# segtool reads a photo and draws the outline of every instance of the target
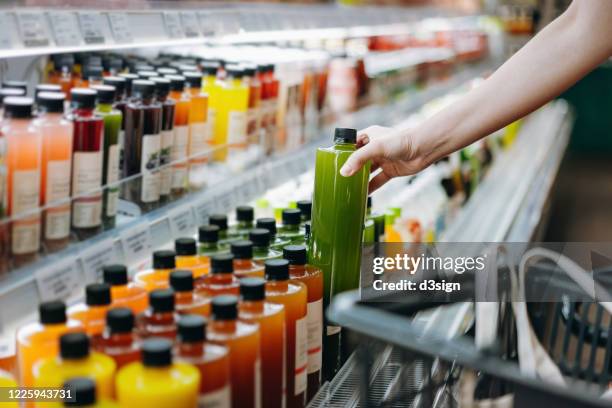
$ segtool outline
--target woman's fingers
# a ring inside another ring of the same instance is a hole
[[[381,172],[378,174],[370,180],[369,185],[369,194],[373,193],[375,191],[386,183],[392,178],[383,172]]]
[[[352,153],[341,169],[340,174],[345,177],[351,176],[361,169],[367,161],[372,159],[379,154],[379,143],[371,142],[361,148]]]

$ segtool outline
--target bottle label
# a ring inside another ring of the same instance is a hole
[[[106,201],[106,217],[114,217],[117,212],[118,201],[119,197],[119,188],[109,188],[107,192]]]
[[[160,165],[161,166],[160,173],[160,195],[169,195],[172,185],[172,169],[169,165],[171,158],[171,152],[174,141],[174,131],[172,130],[161,131],[161,142]]]
[[[111,184],[117,182],[119,179],[119,166],[120,152],[119,146],[120,145],[116,144],[109,147],[107,162],[107,173],[106,178],[107,184]]]
[[[183,160],[187,158],[188,154],[189,132],[189,126],[176,126],[174,129],[174,139],[173,144],[171,150],[171,161],[173,162]]]
[[[200,395],[198,399],[198,408],[230,408],[231,404],[231,389],[229,384],[224,387],[218,390],[213,391]]]
[[[45,215],[45,239],[52,240],[63,239],[69,236],[70,218],[70,205],[66,204],[65,206],[57,207],[46,210]]]
[[[101,152],[75,152],[73,160],[72,191],[72,195],[75,196],[93,192],[100,189],[102,182],[102,156]]]
[[[208,116],[207,120],[208,128],[208,135],[209,139],[208,142],[212,143],[214,138],[217,117],[217,113],[216,109],[213,109],[209,108],[208,111]]]
[[[308,303],[307,307],[308,335],[308,374],[314,373],[320,371],[322,364],[322,350],[323,306],[323,302],[321,298],[319,300]]]
[[[228,144],[245,144],[247,139],[247,111],[230,111],[228,114],[228,119],[227,136]]]
[[[296,320],[295,327],[295,382],[294,395],[298,395],[305,391],[307,386],[307,371],[308,355],[307,346],[308,342],[307,323],[307,317],[301,318],[303,319]]]
[[[15,215],[34,210],[38,207],[40,183],[39,179],[40,175],[38,169],[31,170],[15,171],[13,174],[13,189],[11,205],[12,205],[12,214]],[[24,254],[38,251],[39,246],[40,236],[40,218],[38,214],[33,216],[15,221],[12,225],[12,252],[15,254]]]
[[[91,228],[99,226],[101,223],[102,209],[102,197],[98,195],[96,196],[91,196],[84,198],[75,199],[73,203],[72,218],[72,223],[75,228]]]
[[[175,165],[172,169],[172,189],[180,189],[185,188],[187,181],[187,169],[186,165]]]
[[[261,365],[261,361],[259,357],[255,363],[254,367],[255,371],[254,375],[255,397],[255,408],[261,408],[262,400],[262,396]]]
[[[70,192],[70,160],[64,160],[60,161],[49,161],[47,165],[45,193],[45,204],[54,203],[52,202],[68,199]]]
[[[40,236],[40,217],[34,217],[13,222],[11,234],[11,246],[13,254],[27,254],[37,252],[39,248]]]
[[[160,193],[159,156],[161,148],[161,139],[160,134],[156,134],[152,135],[144,135],[142,141],[141,168],[142,181],[141,186],[141,201],[146,203],[158,201]]]
[[[199,123],[194,123],[190,125],[189,156],[190,158],[194,158],[195,155],[198,158],[203,158],[201,153],[205,152],[208,145],[208,126],[207,122],[201,122]]]

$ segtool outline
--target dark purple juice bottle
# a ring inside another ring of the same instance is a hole
[[[129,84],[131,90],[131,81],[133,80],[125,77],[115,76],[108,76],[110,77],[105,77],[103,81],[105,85],[110,85],[116,87],[116,98],[113,107],[121,112],[122,116],[122,120],[121,127],[118,139],[119,153],[119,179],[123,178],[123,151],[125,127],[125,107],[127,103],[127,89]]]
[[[174,144],[174,129],[175,103],[173,100],[168,98],[171,83],[169,79],[163,78],[150,78],[156,84],[156,99],[162,106],[161,144],[160,161],[160,199],[161,203],[169,201],[171,192],[172,182],[171,152]]]

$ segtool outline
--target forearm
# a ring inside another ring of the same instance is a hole
[[[583,0],[574,2],[565,13],[543,30],[485,81],[457,102],[441,111],[412,131],[415,147],[427,165],[495,131],[536,109],[558,95],[606,59],[611,53],[612,32],[610,18],[612,7],[597,0]]]

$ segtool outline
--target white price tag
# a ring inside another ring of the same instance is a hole
[[[200,22],[200,25],[202,29],[202,34],[206,37],[210,37],[215,35],[219,30],[219,22],[215,20],[214,15],[211,13],[202,12],[198,14]]]
[[[47,34],[46,21],[42,12],[19,12],[17,15],[19,29],[22,41],[25,47],[41,47],[49,45],[49,39]]]
[[[195,232],[195,223],[192,207],[183,208],[178,208],[172,211],[168,216],[170,223],[172,234],[174,238],[187,237],[191,237]]]
[[[8,49],[12,47],[12,39],[11,34],[8,28],[10,25],[10,17],[8,13],[4,12],[0,12],[0,27],[4,27],[4,29],[0,30],[0,49]]]
[[[83,293],[84,283],[77,266],[76,259],[72,259],[70,256],[60,262],[38,270],[35,273],[35,279],[39,294],[40,300],[42,302],[60,299],[66,301],[72,297]]]
[[[134,40],[132,32],[130,27],[128,15],[124,13],[109,13],[108,16],[112,33],[116,43],[132,43]]]
[[[196,218],[197,225],[204,225],[208,222],[208,218],[214,211],[214,200],[209,200],[201,204],[194,206],[194,210]]]
[[[80,44],[80,34],[78,28],[76,17],[76,14],[69,12],[49,12],[48,14],[55,39],[55,43],[59,46],[71,46]]]
[[[180,14],[183,27],[184,33],[187,38],[199,37],[201,34],[198,18],[196,13],[190,12],[182,12]]]
[[[178,13],[174,12],[164,12],[163,17],[167,35],[171,39],[176,39],[183,38],[184,34],[181,25],[180,17]]]
[[[82,253],[81,258],[85,275],[85,279],[87,283],[98,282],[102,281],[102,270],[105,265],[113,264],[118,262],[118,258],[115,250],[114,239],[112,238],[108,238],[102,241],[97,242],[90,248]]]
[[[103,24],[102,16],[97,12],[80,12],[78,15],[80,27],[85,44],[101,44],[105,42],[105,39],[102,26]]]
[[[150,257],[152,249],[150,230],[148,223],[142,223],[137,226],[125,231],[121,234],[121,238],[126,262],[131,265],[136,265]]]

